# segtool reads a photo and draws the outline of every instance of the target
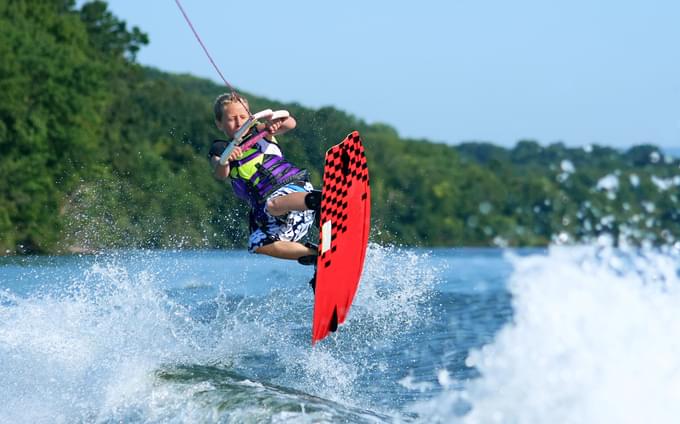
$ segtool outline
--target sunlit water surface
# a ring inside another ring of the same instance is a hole
[[[307,284],[312,270],[296,264],[231,251],[119,252],[94,256],[5,258],[0,260],[0,422],[26,423],[119,422],[251,422],[596,423],[675,422],[680,415],[680,292],[678,288],[679,257],[676,251],[623,251],[599,246],[542,250],[451,249],[431,250],[403,249],[370,245],[362,282],[347,322],[335,334],[311,347],[312,293]]]

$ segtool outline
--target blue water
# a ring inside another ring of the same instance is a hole
[[[330,337],[311,347],[312,292],[307,285],[312,269],[238,251],[124,251],[92,256],[8,258],[0,259],[0,422],[235,422],[404,422],[527,423],[674,422],[680,412],[680,294],[678,288],[678,252],[674,250],[638,252],[594,247],[509,251],[494,249],[403,249],[370,245],[363,278],[348,320]]]

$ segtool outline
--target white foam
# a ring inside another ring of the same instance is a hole
[[[374,360],[375,352],[431,317],[425,308],[436,280],[427,255],[401,249],[370,245],[365,274],[346,323],[336,333],[312,348],[310,323],[313,295],[303,280],[295,288],[275,286],[268,291],[257,289],[255,296],[230,296],[231,287],[207,296],[204,304],[185,300],[193,291],[177,293],[175,288],[202,287],[201,278],[168,280],[182,263],[142,252],[94,260],[69,274],[74,281],[55,281],[44,291],[33,291],[23,297],[6,291],[0,293],[0,422],[106,422],[110,421],[195,422],[213,421],[242,414],[247,419],[271,416],[273,410],[256,406],[243,406],[244,410],[218,411],[215,406],[224,401],[216,391],[197,381],[175,383],[158,377],[159,370],[182,364],[213,364],[246,371],[257,382],[260,367],[274,366],[286,370],[266,377],[265,381],[352,406],[372,406],[371,394],[363,394],[361,379],[378,370],[388,375],[392,363]],[[191,308],[206,307],[207,318]],[[282,272],[280,278],[298,279]]]
[[[368,248],[364,270],[356,296],[344,325],[313,348],[307,344],[294,347],[296,342],[284,337],[285,345],[277,349],[287,370],[284,384],[334,401],[369,406],[370,402],[357,392],[357,382],[365,373],[377,370],[385,373],[390,365],[383,362],[374,362],[373,355],[380,347],[391,343],[400,336],[431,318],[426,306],[437,282],[437,271],[428,265],[429,258],[428,254],[392,247],[386,247],[371,243]]]
[[[618,251],[609,248],[589,247],[585,248],[552,248],[547,256],[509,257],[515,269],[510,283],[515,313],[514,320],[500,331],[494,342],[468,355],[467,364],[478,369],[482,377],[468,383],[464,390],[447,390],[433,401],[415,405],[425,422],[510,423],[676,423],[680,412],[680,292],[677,255],[673,253]],[[465,413],[460,411],[461,403],[472,408]]]
[[[185,337],[176,338],[176,334],[184,334],[185,321],[181,316],[183,311],[155,286],[153,276],[147,272],[131,273],[114,263],[96,264],[85,272],[82,280],[67,284],[62,294],[55,290],[47,294],[12,299],[11,307],[0,307],[0,393],[0,422],[68,422],[89,421],[114,416],[117,410],[134,406],[148,397],[153,379],[153,372],[165,360],[176,360],[193,352]]]
[[[604,190],[609,192],[613,192],[618,191],[619,187],[619,180],[617,175],[609,174],[599,179],[595,187],[599,190]]]

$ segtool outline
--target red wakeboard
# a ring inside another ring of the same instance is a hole
[[[319,254],[317,259],[315,297],[312,333],[312,344],[326,337],[330,331],[335,331],[345,320],[357,289],[363,268],[370,228],[370,193],[368,169],[363,144],[358,132],[354,131],[341,142],[327,151],[325,159],[320,217],[320,231]]]

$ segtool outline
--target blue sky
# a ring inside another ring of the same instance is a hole
[[[297,102],[310,107],[332,105],[371,122],[384,122],[396,128],[402,136],[454,143],[475,140],[511,146],[519,139],[534,139],[544,144],[561,141],[572,147],[594,143],[620,147],[649,142],[664,147],[680,147],[680,1],[577,0],[565,1],[533,0],[445,0],[396,1],[344,0],[339,2],[306,0],[278,1],[182,0],[183,6],[224,75],[237,88],[280,101]],[[220,81],[172,0],[111,0],[108,5],[115,15],[149,34],[151,43],[138,56],[139,62],[172,72],[183,72]]]

